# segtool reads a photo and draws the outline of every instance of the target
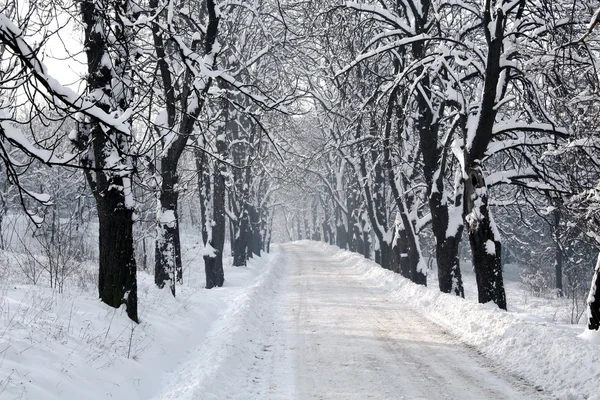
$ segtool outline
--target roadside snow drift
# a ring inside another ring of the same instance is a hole
[[[208,290],[204,289],[202,248],[194,253],[195,260],[188,260],[188,267],[184,274],[185,284],[177,287],[177,297],[173,298],[168,290],[157,289],[150,275],[141,271],[138,275],[140,324],[134,324],[127,317],[123,308],[117,310],[109,307],[99,301],[94,287],[68,290],[61,294],[49,288],[30,285],[3,285],[0,309],[0,399],[88,400],[99,399],[148,399],[161,393],[172,380],[169,373],[176,371],[192,356],[205,360],[202,368],[194,370],[190,387],[213,375],[224,361],[220,355],[226,352],[223,333],[239,323],[239,319],[248,314],[250,300],[268,277],[279,256],[277,252],[250,260],[247,268],[225,266],[225,287]],[[181,393],[172,398],[184,398]],[[182,394],[187,388],[180,388]]]

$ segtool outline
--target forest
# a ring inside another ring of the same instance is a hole
[[[417,284],[427,286],[434,270],[439,291],[465,298],[461,268],[473,268],[479,302],[510,310],[503,278],[504,265],[519,264],[523,284],[536,296],[568,299],[572,305],[571,324],[584,319],[589,330],[600,329],[600,190],[599,91],[600,11],[596,2],[585,0],[381,0],[375,1],[187,0],[0,0],[0,278],[4,284],[43,285],[58,293],[69,287],[93,284],[102,303],[117,309],[123,306],[132,322],[144,322],[138,304],[138,279],[150,274],[156,287],[176,297],[186,278],[184,235],[193,232],[198,238],[206,289],[222,287],[227,280],[223,264],[244,267],[250,259],[270,252],[273,243],[306,239],[325,242],[359,254]]]

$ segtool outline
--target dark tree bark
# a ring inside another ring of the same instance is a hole
[[[250,249],[249,254],[254,254],[260,257],[262,248],[261,237],[261,233],[260,224],[261,226],[260,214],[254,205],[248,205],[250,221],[251,229],[251,239],[249,242]]]
[[[312,229],[313,227],[312,240],[315,241],[320,241],[321,239],[321,228],[318,222],[318,203],[316,199],[313,199],[311,211],[312,211]]]
[[[375,261],[384,268],[393,271],[398,272],[398,266],[394,250],[391,243],[388,242],[382,229],[388,226],[386,211],[386,200],[384,195],[385,179],[385,172],[384,167],[378,161],[378,151],[374,149],[370,152],[371,160],[376,166],[373,186],[372,190],[367,179],[362,179],[362,189],[364,196],[367,213],[374,233],[379,243],[379,249],[375,251]],[[367,177],[367,166],[365,157],[361,152],[359,159],[358,175],[361,179]],[[376,130],[375,113],[372,113],[370,120],[370,131],[371,135],[375,136]],[[361,126],[358,126],[356,137],[360,137]]]
[[[462,198],[463,194],[461,189],[457,188],[453,205],[448,199],[443,199],[444,187],[442,172],[435,183],[435,190],[431,193],[429,202],[432,216],[432,227],[436,241],[436,258],[438,269],[438,278],[440,291],[447,293],[453,293],[464,298],[464,291],[460,266],[459,248],[464,226],[462,220],[462,216],[455,215],[451,215],[450,207],[454,207],[455,213],[462,212]],[[445,152],[442,156],[440,171],[445,171],[446,155]],[[449,231],[450,223],[456,224],[456,227]],[[451,221],[451,218],[456,219]]]
[[[175,296],[175,283],[182,280],[182,270],[177,203],[178,199],[178,162],[189,139],[192,135],[197,118],[204,105],[205,99],[213,81],[210,77],[203,77],[207,80],[198,88],[193,84],[194,80],[200,78],[195,76],[191,69],[186,68],[183,74],[183,83],[180,93],[176,96],[172,73],[166,60],[165,46],[159,21],[152,21],[153,43],[157,56],[157,67],[164,97],[167,116],[166,127],[157,127],[161,129],[167,128],[172,131],[176,131],[177,135],[167,143],[160,160],[160,171],[161,183],[157,221],[157,238],[155,252],[155,282],[159,288],[163,288],[168,281],[171,291]],[[193,41],[191,49],[195,52],[202,45],[206,57],[213,67],[215,62],[214,45],[216,40],[220,18],[215,7],[214,0],[207,0],[205,4],[208,17],[208,23],[203,40]],[[158,0],[150,0],[149,5],[152,10],[158,10]],[[178,110],[187,110],[184,114]],[[181,51],[182,56],[187,56]]]
[[[554,240],[555,248],[555,287],[557,290],[557,295],[562,298],[563,295],[563,285],[562,281],[563,261],[564,252],[561,243],[561,234],[560,229],[561,211],[557,209],[552,212],[553,219],[552,224],[552,235]]]
[[[587,301],[588,303],[588,329],[593,330],[599,330],[600,326],[600,255],[599,255],[595,270],[594,277],[593,275],[592,283]]]
[[[337,226],[336,229],[336,244],[339,248],[343,249],[347,249],[348,241],[348,237],[347,233],[346,228],[342,222],[340,221]]]
[[[407,202],[405,198],[406,194],[401,194],[398,186],[397,179],[392,162],[391,157],[390,141],[392,125],[392,118],[396,107],[398,88],[396,87],[390,95],[386,111],[386,117],[383,142],[384,166],[388,176],[388,180],[402,223],[401,235],[403,247],[400,260],[396,272],[404,272],[405,266],[401,265],[408,261],[408,267],[410,279],[415,283],[423,285],[427,284],[426,274],[419,270],[420,260],[420,253],[418,244],[418,240],[413,224],[408,215],[409,211]],[[402,130],[403,120],[403,115],[396,120],[398,130]],[[396,71],[398,71],[398,64],[396,64]],[[392,252],[396,255],[396,250]],[[402,257],[406,254],[407,257]]]
[[[133,220],[133,210],[124,190],[131,190],[131,169],[126,173],[116,174],[107,169],[107,158],[115,149],[123,159],[125,165],[130,156],[127,152],[131,139],[127,134],[103,127],[99,121],[88,121],[80,123],[77,142],[82,150],[91,143],[91,154],[85,152],[81,161],[88,182],[95,198],[99,221],[99,278],[98,287],[100,299],[110,306],[117,308],[124,304],[129,318],[138,323],[137,302],[137,281],[132,232]],[[123,12],[127,13],[126,4],[118,2],[102,9],[96,8],[96,2],[87,0],[81,2],[81,10],[84,29],[84,45],[87,58],[87,90],[90,100],[107,113],[122,113],[128,106],[124,93],[118,94],[113,93],[112,88],[113,82],[122,80],[123,76],[115,76],[116,70],[125,71],[127,39],[124,26],[116,26],[115,35],[117,43],[109,43],[102,29],[97,29],[97,24],[103,23],[106,13],[113,12],[118,13]],[[112,69],[105,65],[102,61],[109,51],[109,46],[113,46],[116,54]],[[94,93],[101,91],[102,98]]]
[[[399,273],[404,277],[410,280],[410,271],[411,271],[408,253],[409,253],[408,245],[408,241],[406,237],[406,232],[401,230],[398,234],[399,236],[396,244],[394,248],[399,265]]]
[[[211,181],[210,166],[208,158],[205,153],[198,149],[194,151],[196,167],[200,207],[201,232],[204,246],[208,245],[210,217],[208,204],[212,193],[211,190]]]
[[[233,266],[244,266],[249,258],[248,249],[248,243],[251,235],[248,208],[248,204],[250,200],[250,189],[252,182],[252,176],[255,172],[251,165],[252,149],[251,144],[255,142],[257,124],[237,109],[231,109],[231,122],[228,126],[227,132],[230,139],[231,146],[230,151],[234,166],[232,170],[233,183],[229,189],[230,212],[236,217],[231,220],[232,232],[232,238],[231,242],[233,259]],[[241,105],[246,103],[244,97],[239,94],[234,97],[234,103]]]
[[[358,212],[359,200],[358,198],[359,194],[359,189],[357,186],[355,181],[348,179],[349,181],[347,191],[347,199],[346,204],[348,227],[347,225],[348,243],[348,250],[364,254],[364,245],[362,242],[362,233],[360,232],[359,223],[356,217]]]
[[[371,244],[369,232],[367,232],[363,227],[363,233],[364,253],[365,258],[370,259],[371,257]]]
[[[486,303],[492,301],[501,309],[507,309],[503,280],[501,258],[501,245],[494,231],[490,218],[485,182],[480,168],[471,168],[468,172],[468,178],[465,184],[465,197],[471,201],[465,201],[465,214],[467,219],[468,233],[475,271],[478,290],[478,299],[480,303]]]
[[[125,209],[119,206],[120,199],[118,195],[104,195],[109,199],[104,198],[97,202],[97,207],[99,219],[99,297],[105,303],[116,308],[125,303],[128,316],[134,321],[138,323],[137,308],[137,288],[136,265],[133,248],[133,236],[132,232],[133,224],[133,210]]]
[[[213,254],[204,256],[205,265],[206,287],[208,289],[215,287],[221,287],[224,282],[223,257],[223,251],[225,239],[225,174],[225,166],[221,163],[215,170],[214,174],[213,201],[213,212],[211,233],[209,243],[213,250]],[[216,146],[218,150],[225,151],[225,143]]]
[[[209,244],[212,249],[212,254],[204,256],[206,281],[206,288],[220,287],[224,284],[223,254],[226,232],[226,190],[227,166],[224,162],[216,161],[213,177],[212,223]],[[231,118],[228,99],[222,97],[221,101],[223,109],[223,124],[218,127],[216,133],[216,148],[219,159],[224,160],[228,158],[228,147],[225,133],[227,129],[231,129],[231,125],[237,123]]]
[[[169,282],[169,288],[174,297],[176,294],[176,282],[180,281],[181,277],[182,265],[180,249],[178,245],[180,242],[178,224],[178,192],[176,188],[178,181],[178,176],[176,172],[177,167],[170,164],[174,160],[168,160],[166,156],[162,161],[161,170],[162,181],[159,201],[162,208],[162,212],[159,216],[158,226],[159,232],[156,243],[155,252],[155,283],[159,288],[163,288],[166,282]]]
[[[248,248],[249,228],[248,214],[246,209],[239,222],[233,224],[233,231],[234,231],[232,244],[233,262],[233,266],[246,266],[246,262],[248,258],[248,253],[247,255]]]
[[[479,294],[479,301],[483,303],[491,301],[497,304],[499,308],[506,309],[506,300],[502,277],[501,246],[493,224],[488,206],[488,195],[481,164],[493,135],[493,130],[497,113],[496,100],[503,95],[506,89],[506,81],[503,87],[498,87],[501,70],[502,43],[504,38],[505,18],[503,9],[492,5],[492,0],[487,0],[484,10],[483,26],[488,47],[483,91],[478,112],[476,127],[472,138],[465,138],[471,141],[465,144],[464,155],[464,166],[467,179],[464,186],[464,213],[466,226],[468,231]]]

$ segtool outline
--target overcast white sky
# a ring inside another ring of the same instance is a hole
[[[47,67],[50,74],[61,83],[79,92],[84,89],[81,82],[86,70],[86,60],[83,51],[82,38],[83,32],[76,26],[74,22],[66,17],[60,19],[61,28],[56,34],[51,37],[43,48],[44,63]]]

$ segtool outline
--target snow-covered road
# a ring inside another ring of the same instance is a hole
[[[255,374],[268,382],[268,394],[258,392],[256,398],[333,399],[532,399],[544,397],[529,385],[503,372],[492,363],[433,324],[401,304],[392,301],[386,294],[362,284],[349,266],[321,251],[311,249],[310,243],[302,242],[283,246],[289,266],[281,277],[282,282],[274,300],[274,325],[278,326],[269,337],[271,343],[265,343],[264,352],[269,354],[256,365]]]

